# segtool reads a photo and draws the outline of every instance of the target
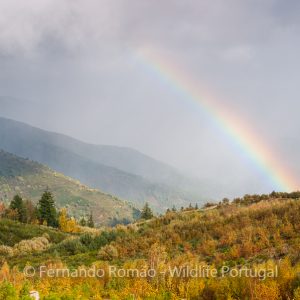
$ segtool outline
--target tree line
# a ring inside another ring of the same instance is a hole
[[[9,204],[7,209],[3,203],[0,203],[0,216],[23,223],[38,224],[58,228],[58,227],[64,231],[75,231],[75,227],[79,225],[93,228],[95,226],[92,213],[87,217],[82,217],[78,222],[73,218],[69,217],[66,209],[64,208],[59,211],[57,210],[53,194],[49,190],[45,190],[41,196],[41,197],[36,205],[30,200],[24,200],[19,194],[15,195]]]

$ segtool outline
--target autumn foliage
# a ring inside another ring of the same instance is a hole
[[[24,299],[22,295],[27,288],[38,290],[43,299],[113,299],[117,300],[152,299],[226,300],[230,299],[269,300],[283,300],[300,299],[300,258],[299,254],[300,246],[299,234],[300,230],[300,203],[297,198],[275,197],[279,195],[272,197],[247,197],[234,202],[224,201],[217,206],[202,209],[192,208],[179,210],[170,210],[164,215],[125,226],[120,224],[114,228],[104,228],[83,233],[76,232],[76,225],[67,215],[67,211],[61,211],[59,218],[59,227],[66,235],[63,240],[56,240],[55,236],[49,237],[45,248],[35,252],[34,258],[27,251],[17,252],[18,246],[11,245],[12,251],[2,246],[3,259],[0,274],[0,299]],[[79,277],[74,278],[64,277],[40,277],[26,278],[22,271],[29,261],[37,268],[42,265],[55,269],[68,268],[75,270],[89,269],[93,267],[106,270],[105,276],[93,278]],[[171,276],[170,270],[175,268],[192,269],[200,266],[217,269],[218,276],[214,277]],[[221,270],[225,266],[238,273],[245,267],[257,274],[264,270],[272,270],[275,275],[270,277],[254,276],[221,276]],[[129,271],[134,270],[145,271],[146,275],[141,277],[132,275],[116,277],[108,276],[109,266],[115,266]],[[146,272],[153,269],[157,271],[157,275],[153,277]],[[36,241],[33,237],[30,242],[24,242],[29,244]]]

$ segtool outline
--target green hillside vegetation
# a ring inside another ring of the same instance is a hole
[[[19,194],[25,199],[30,199],[36,203],[45,189],[49,188],[54,195],[58,208],[67,207],[69,214],[80,220],[81,216],[86,216],[93,212],[93,217],[98,224],[114,224],[118,222],[130,222],[138,215],[138,211],[132,207],[132,205],[113,196],[103,193],[95,189],[91,189],[79,182],[54,171],[47,167],[35,162],[21,158],[0,150],[0,201],[7,203],[13,199],[14,195]]]
[[[33,253],[22,252],[22,247],[9,244],[17,250],[6,254],[5,259],[12,266],[24,267],[29,260],[33,266],[47,264],[54,266],[67,266],[74,268],[96,264],[98,267],[107,269],[110,264],[126,270],[155,268],[163,273],[156,278],[147,277],[143,278],[129,277],[111,278],[106,277],[88,280],[84,278],[73,280],[44,278],[31,284],[35,287],[43,291],[43,295],[51,295],[57,299],[77,299],[72,291],[80,289],[83,299],[91,299],[97,295],[100,299],[188,299],[192,300],[237,299],[269,300],[300,299],[300,283],[298,275],[300,268],[300,241],[299,237],[300,225],[300,193],[295,193],[272,193],[268,195],[250,195],[230,201],[226,199],[217,205],[199,209],[191,207],[170,210],[162,216],[140,221],[126,226],[122,225],[112,228],[97,230],[92,233],[70,234],[54,239],[45,247]],[[276,277],[235,277],[225,276],[216,278],[172,277],[168,272],[169,268],[188,266],[193,268],[200,266],[211,266],[220,272],[224,266],[237,270],[242,267],[257,271],[266,269],[276,271]],[[47,288],[52,281],[61,282],[63,288],[59,285],[53,289]],[[18,229],[13,234],[19,234]],[[41,231],[36,234],[41,237]],[[13,239],[19,243],[19,239]]]
[[[170,210],[164,215],[160,217],[153,217],[149,220],[142,220],[136,223],[105,230],[98,230],[106,234],[112,234],[111,242],[113,246],[117,248],[119,254],[118,259],[123,262],[129,259],[146,258],[152,245],[158,243],[164,247],[170,258],[176,257],[188,252],[197,256],[208,263],[221,265],[225,262],[231,264],[237,264],[248,261],[259,261],[271,258],[279,258],[284,256],[281,251],[288,246],[290,255],[294,254],[293,260],[297,258],[298,236],[297,231],[300,226],[300,202],[291,197],[283,198],[273,198],[268,195],[267,199],[249,203],[248,198],[253,196],[248,196],[241,198],[239,203],[221,204],[212,209],[208,208],[198,209],[191,207],[184,208],[179,211]],[[90,254],[79,236],[78,239],[71,242],[79,249],[75,250],[70,246],[67,261],[72,262],[74,252],[79,252],[81,257],[88,258]]]
[[[65,238],[69,236],[69,235],[58,230],[45,226],[41,225],[25,224],[17,222],[7,219],[0,219],[0,245],[13,246],[23,240],[27,240],[47,234],[49,236],[51,243],[58,243],[62,242]]]

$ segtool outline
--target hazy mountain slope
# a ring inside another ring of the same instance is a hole
[[[188,191],[191,193],[198,193],[198,196],[203,196],[204,192],[204,189],[202,184],[183,175],[173,167],[158,161],[133,149],[107,145],[89,145],[81,143],[74,148],[76,153],[87,156],[97,162],[108,165],[112,167],[117,168],[126,172],[140,176],[152,182],[166,185],[170,187],[175,187],[182,190]],[[69,145],[64,146],[69,148]],[[75,146],[74,143],[71,147]]]
[[[10,201],[14,195],[18,193],[24,197],[37,201],[47,187],[54,193],[58,207],[68,207],[68,211],[74,216],[79,217],[88,214],[92,211],[95,219],[98,223],[105,224],[109,224],[115,218],[119,220],[126,219],[133,220],[133,216],[138,212],[129,204],[110,195],[105,194],[97,190],[91,189],[79,182],[53,171],[47,167],[33,161],[24,159],[0,150],[0,198],[6,202]]]
[[[22,123],[22,131],[24,131],[25,135],[34,134],[35,142],[41,142],[64,148],[96,162],[118,169],[131,174],[137,175],[149,180],[154,183],[165,184],[169,186],[180,186],[182,189],[191,190],[198,193],[202,196],[204,192],[203,185],[181,174],[174,168],[166,164],[156,160],[133,149],[122,147],[106,145],[95,145],[82,142],[68,136],[51,132],[40,130],[36,128],[29,127]],[[19,130],[20,124],[7,124],[8,120],[6,120],[5,125],[8,130]],[[0,123],[1,127],[4,123]]]
[[[98,188],[104,191],[134,202],[139,205],[147,201],[151,202],[158,209],[169,207],[173,205],[185,205],[190,202],[200,202],[207,199],[204,192],[200,192],[200,184],[192,183],[183,176],[179,175],[173,168],[152,159],[134,150],[126,148],[110,146],[99,146],[86,144],[64,135],[49,132],[18,122],[0,117],[0,147],[7,151],[23,157],[27,157],[33,160],[46,164],[52,168],[67,175],[75,178],[90,186]]]
[[[172,183],[176,182],[181,177],[174,168],[153,159],[135,150],[129,148],[103,145],[94,145],[83,143],[77,140],[64,135],[47,132],[39,132],[35,131],[35,135],[39,141],[56,146],[62,147],[80,155],[88,158],[105,165],[113,167],[126,172],[144,177],[154,182],[165,183],[167,182]],[[41,120],[43,115],[42,110],[38,103],[33,103],[28,100],[24,101],[16,98],[0,96],[0,115],[12,119],[27,123],[30,123],[30,120]],[[12,128],[12,124],[10,124],[10,128]],[[21,129],[26,131],[26,128]]]
[[[137,151],[129,148],[103,145],[93,145],[81,142],[77,140],[61,134],[39,131],[35,130],[34,134],[39,142],[42,142],[70,150],[75,153],[88,158],[102,164],[116,168],[125,172],[141,176],[153,182],[158,183],[172,185],[182,184],[188,180],[172,167],[156,160]],[[43,111],[39,104],[28,101],[24,101],[16,98],[0,96],[0,116],[4,116],[10,119],[17,120],[30,124],[30,120],[38,120],[38,123],[43,117]],[[27,136],[29,128],[22,127],[24,131]],[[13,128],[13,124],[9,124],[10,129]],[[20,129],[18,124],[14,129]],[[47,107],[47,112],[51,108]]]

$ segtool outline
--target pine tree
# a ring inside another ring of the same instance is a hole
[[[19,195],[15,195],[13,199],[10,204],[10,208],[11,210],[15,210],[17,213],[17,220],[21,222],[26,223],[27,221],[27,213],[25,205],[23,200]]]
[[[148,203],[149,202],[146,202],[141,214],[141,218],[147,220],[153,218],[153,213]]]
[[[84,226],[83,227],[87,226],[87,222],[85,218],[83,217],[82,217],[79,222],[80,226]]]
[[[39,220],[42,224],[46,224],[45,223],[49,226],[56,227],[58,226],[57,213],[55,206],[54,200],[53,196],[51,192],[47,190],[43,194],[38,204],[38,216]]]
[[[91,212],[89,218],[87,222],[87,226],[91,228],[94,228],[95,226],[92,213]]]

